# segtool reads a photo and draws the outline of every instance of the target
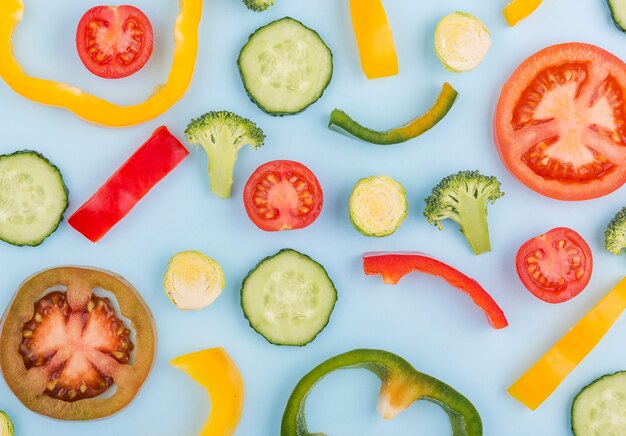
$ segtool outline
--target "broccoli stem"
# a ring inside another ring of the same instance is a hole
[[[487,217],[486,198],[475,198],[466,194],[468,198],[458,201],[462,206],[462,210],[460,214],[461,218],[459,224],[462,232],[470,244],[472,249],[476,255],[491,251]]]
[[[231,189],[233,182],[233,173],[238,154],[239,148],[235,146],[230,142],[218,141],[214,144],[211,144],[205,148],[208,156],[208,169],[210,181],[210,188],[213,193],[219,197],[226,199],[230,197]]]

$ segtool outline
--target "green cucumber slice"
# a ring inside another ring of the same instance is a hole
[[[18,246],[38,246],[57,229],[68,206],[68,192],[60,172],[57,167],[39,153],[26,150],[7,155],[0,155],[0,240]]]
[[[318,33],[290,17],[285,17],[258,29],[251,35],[239,54],[238,65],[245,89],[252,101],[268,114],[276,116],[290,115],[300,113],[320,98],[331,80],[333,69],[333,60],[331,51],[321,38]]]
[[[323,266],[307,256],[294,250],[285,249],[261,261],[248,275],[242,283],[241,302],[244,314],[253,329],[263,336],[268,342],[277,345],[303,346],[313,341],[328,323],[337,299],[337,292],[333,283]]]
[[[613,20],[618,29],[626,33],[626,0],[606,0]]]
[[[573,402],[571,415],[572,419],[572,430],[575,436],[626,436],[626,370],[612,374],[603,376],[581,390]]]

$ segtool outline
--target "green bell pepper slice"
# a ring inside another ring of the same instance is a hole
[[[382,381],[377,409],[384,419],[392,419],[416,401],[424,399],[435,403],[442,407],[450,419],[453,436],[483,436],[482,423],[479,413],[468,399],[448,385],[435,378],[417,371],[403,358],[387,351],[368,349],[358,349],[331,358],[319,365],[303,377],[292,392],[284,413],[281,426],[281,436],[325,436],[325,433],[310,433],[306,425],[305,412],[305,401],[311,390],[320,379],[336,370],[350,368],[363,368],[372,372]]]
[[[435,103],[426,113],[403,126],[385,131],[377,131],[361,125],[340,109],[334,109],[331,114],[329,124],[329,128],[349,135],[369,143],[381,145],[390,145],[404,142],[421,135],[432,128],[437,124],[445,117],[452,107],[458,95],[457,91],[448,83],[444,83],[440,94]]]

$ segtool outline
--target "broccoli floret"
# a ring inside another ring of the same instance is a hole
[[[244,3],[247,8],[251,10],[256,12],[260,12],[264,11],[274,5],[275,0],[243,0]]]
[[[208,169],[210,180],[210,188],[213,193],[222,198],[229,198],[233,179],[233,172],[239,151],[244,145],[249,145],[255,149],[261,147],[264,143],[265,136],[262,130],[249,120],[227,111],[220,111],[207,113],[191,121],[185,132],[186,139],[193,144],[203,146],[208,156]]]
[[[450,219],[457,223],[470,244],[475,254],[479,254],[491,251],[489,236],[487,216],[487,203],[493,203],[505,194],[500,190],[500,183],[496,177],[483,175],[476,171],[462,171],[446,177],[437,185],[433,188],[431,196],[426,199],[426,207],[424,215],[430,223],[442,229],[441,220]]]
[[[605,246],[606,250],[615,255],[621,255],[622,250],[626,248],[626,207],[624,207],[615,215],[609,223],[605,231]]]

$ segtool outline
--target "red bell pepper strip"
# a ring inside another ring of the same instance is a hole
[[[134,206],[160,181],[184,159],[189,155],[188,150],[170,133],[166,127],[162,125],[153,134],[101,187],[95,194],[70,217],[68,221],[71,226],[92,242],[97,242],[114,226],[131,211]]]
[[[508,322],[502,310],[489,294],[482,288],[478,282],[450,266],[427,255],[415,252],[407,252],[405,253],[368,253],[363,256],[364,271],[366,275],[382,275],[383,281],[387,284],[396,285],[403,276],[416,271],[440,277],[456,288],[468,294],[476,304],[484,311],[491,326],[497,330],[508,326]]]

